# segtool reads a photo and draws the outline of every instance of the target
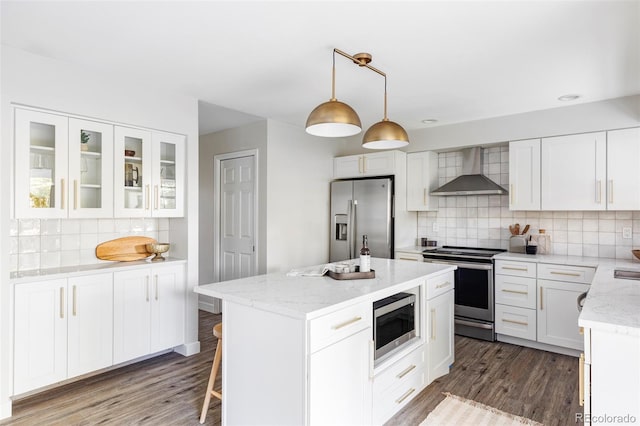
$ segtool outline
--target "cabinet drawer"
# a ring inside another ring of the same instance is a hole
[[[537,324],[536,319],[536,310],[524,308],[495,304],[495,323],[496,333],[512,336],[535,341]]]
[[[423,344],[420,347],[396,362],[391,366],[379,374],[375,376],[373,386],[374,395],[381,394],[389,388],[409,380],[414,376],[424,371],[425,353],[425,348]]]
[[[536,309],[536,279],[532,278],[514,276],[496,275],[495,280],[495,303],[525,308]]]
[[[454,275],[453,271],[448,273],[444,274],[431,278],[426,281],[426,295],[428,300],[446,292],[454,289]]]
[[[536,276],[536,263],[528,262],[513,261],[503,260],[495,260],[495,273],[497,274],[535,278]]]
[[[426,375],[424,371],[421,371],[411,377],[411,378],[397,386],[392,387],[379,394],[374,394],[373,401],[373,424],[383,424],[403,407],[409,403],[425,386]]]
[[[310,321],[310,352],[312,353],[368,327],[370,328],[372,307],[371,303],[364,303],[351,306]]]
[[[596,269],[592,267],[545,264],[538,264],[538,278],[550,280],[571,282],[591,284]]]

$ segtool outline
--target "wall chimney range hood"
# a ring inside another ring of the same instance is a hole
[[[483,162],[482,148],[478,147],[463,149],[462,175],[443,185],[437,189],[431,192],[431,195],[444,196],[475,195],[504,195],[509,194],[507,190],[482,174]]]

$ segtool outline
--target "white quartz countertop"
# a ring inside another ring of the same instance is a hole
[[[584,327],[623,334],[640,336],[640,281],[636,280],[614,278],[614,269],[635,270],[640,271],[640,262],[633,260],[628,260],[558,255],[531,255],[515,253],[504,253],[494,256],[496,260],[526,261],[530,262],[591,267],[597,268],[581,313],[579,317],[579,325]]]
[[[375,272],[375,279],[335,280],[327,276],[318,277],[296,276],[288,276],[284,273],[275,273],[197,286],[194,292],[276,313],[304,319],[311,319],[356,303],[376,300],[418,285],[410,281],[429,276],[434,276],[454,270],[456,266],[400,260],[371,258],[371,267]]]

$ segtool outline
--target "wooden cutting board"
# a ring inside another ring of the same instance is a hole
[[[103,260],[118,261],[132,261],[144,259],[153,254],[146,251],[146,244],[158,242],[154,239],[149,237],[139,236],[131,236],[112,240],[99,244],[96,248],[96,257]]]

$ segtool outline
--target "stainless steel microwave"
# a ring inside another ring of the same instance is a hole
[[[375,350],[374,359],[377,359],[400,347],[405,343],[416,337],[416,311],[415,306],[416,298],[415,294],[402,292],[374,302],[373,306],[374,328],[374,336]]]

